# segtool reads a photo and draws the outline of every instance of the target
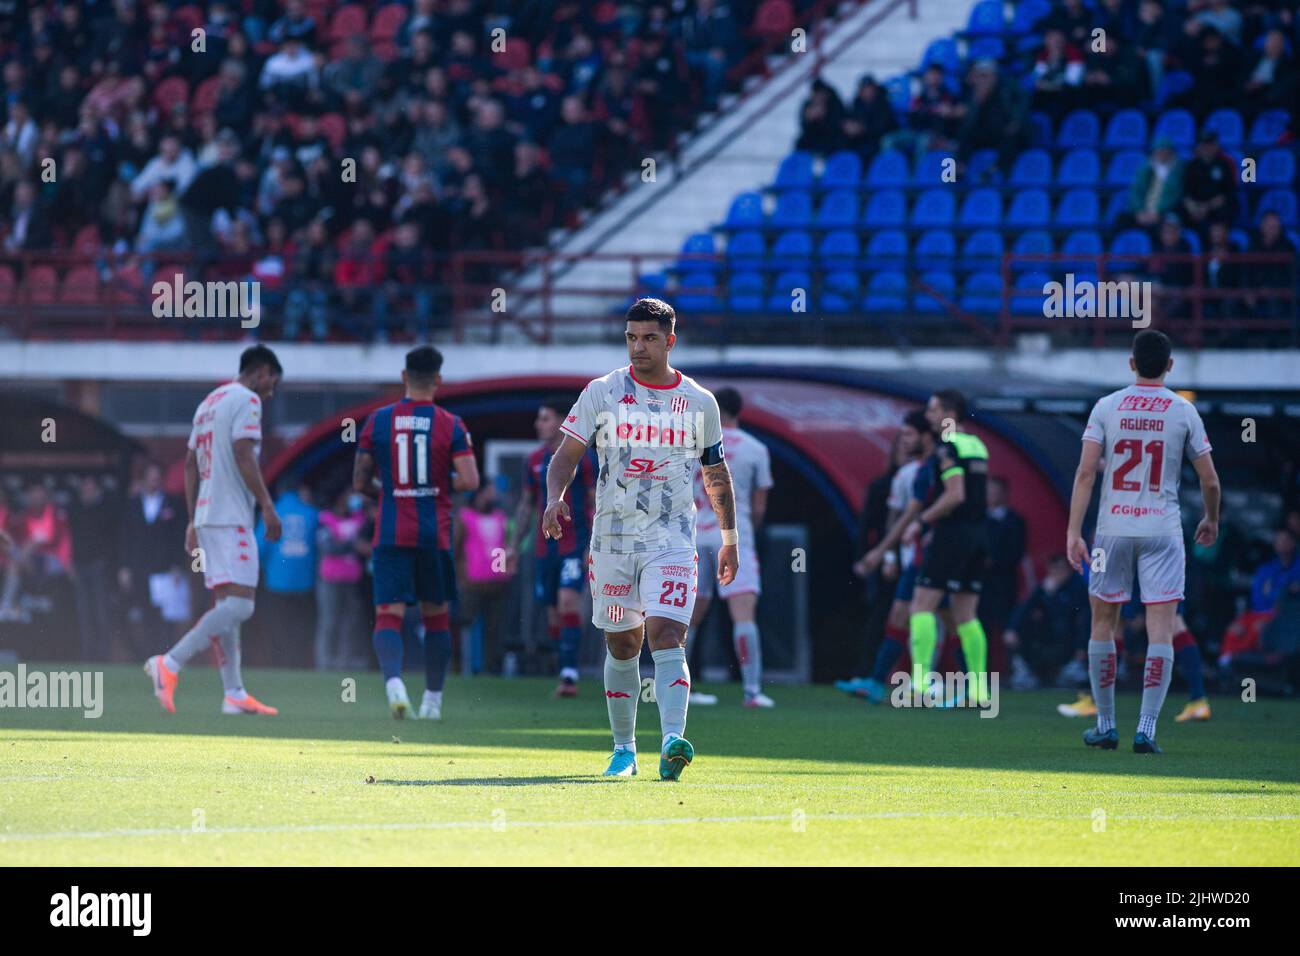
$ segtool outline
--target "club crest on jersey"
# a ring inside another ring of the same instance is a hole
[[[607,617],[612,623],[617,623],[622,621],[626,610],[620,605],[613,604],[608,606],[607,611]]]
[[[677,396],[672,399],[670,405],[670,411],[674,414],[682,414],[688,406],[688,399],[683,396]]]

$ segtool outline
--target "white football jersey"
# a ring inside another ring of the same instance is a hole
[[[912,500],[916,475],[921,466],[920,459],[907,462],[899,468],[891,482],[887,505],[890,511],[900,516]],[[906,568],[911,566],[916,556],[916,548],[914,544],[899,544],[899,558],[901,566]]]
[[[195,526],[228,526],[249,527],[253,526],[255,501],[238,470],[234,455],[234,442],[241,439],[253,439],[255,456],[261,452],[261,400],[254,392],[237,382],[230,382],[217,388],[205,398],[196,411],[187,446],[196,452],[199,474],[199,484],[194,521]]]
[[[723,441],[725,456],[732,479],[737,521],[736,527],[742,540],[752,543],[753,536],[752,517],[753,492],[757,489],[766,489],[772,487],[770,456],[765,444],[740,428],[723,428]],[[702,471],[697,471],[694,483],[697,513],[697,528],[700,533],[717,534],[719,528],[717,519],[703,485]]]
[[[594,443],[599,462],[591,550],[604,553],[633,553],[695,547],[696,510],[693,485],[699,457],[704,450],[723,441],[719,410],[713,394],[679,371],[674,386],[651,386],[637,381],[630,365],[589,383],[561,426],[565,434],[585,444]]]
[[[1104,469],[1096,528],[1096,534],[1135,537],[1182,534],[1178,492],[1183,458],[1196,459],[1212,450],[1202,421],[1193,404],[1166,387],[1134,384],[1103,397],[1094,405],[1082,438],[1102,444]]]

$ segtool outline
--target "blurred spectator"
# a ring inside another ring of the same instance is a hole
[[[930,149],[947,148],[955,132],[954,114],[955,99],[947,85],[943,69],[936,64],[931,64],[922,72],[919,92],[910,100],[906,118],[906,128],[886,135],[881,143],[883,148],[911,152],[918,158]]]
[[[1257,569],[1252,579],[1251,592],[1251,609],[1259,614],[1273,611],[1284,594],[1300,595],[1300,562],[1297,558],[1297,540],[1293,532],[1287,527],[1282,527],[1275,531],[1273,538],[1274,557]]]
[[[367,40],[364,36],[349,36],[344,42],[344,55],[330,63],[324,70],[323,83],[326,90],[340,100],[339,106],[350,109],[358,108],[368,103],[377,92],[383,71],[383,64],[370,52]]]
[[[1250,253],[1285,256],[1283,260],[1272,262],[1255,262],[1247,266],[1250,278],[1247,284],[1253,290],[1290,290],[1291,296],[1257,296],[1252,300],[1256,316],[1262,318],[1283,318],[1296,316],[1296,270],[1297,248],[1284,231],[1281,219],[1277,213],[1269,211],[1261,217],[1248,249]]]
[[[1248,270],[1243,264],[1232,258],[1238,251],[1231,246],[1229,239],[1229,231],[1225,222],[1217,221],[1209,226],[1205,251],[1204,284],[1211,289],[1226,292],[1246,289],[1248,280]],[[1244,317],[1244,297],[1233,295],[1206,299],[1203,312],[1208,317]]]
[[[303,482],[295,491],[286,490],[276,499],[275,506],[282,523],[282,536],[275,542],[265,541],[265,524],[260,519],[256,531],[266,598],[260,605],[265,617],[262,633],[265,662],[278,666],[302,666],[312,657],[309,650],[314,644],[316,599],[318,509],[314,506],[311,487]]]
[[[1190,257],[1192,249],[1184,235],[1181,222],[1176,215],[1170,214],[1163,219],[1157,234],[1157,239],[1149,264],[1149,270],[1157,283],[1158,291],[1176,293],[1161,296],[1162,314],[1166,317],[1185,317],[1191,308],[1186,297],[1177,293],[1191,286],[1195,275],[1195,267]]]
[[[1250,110],[1285,109],[1294,111],[1296,104],[1298,77],[1294,58],[1287,53],[1287,42],[1285,32],[1276,28],[1268,31],[1264,38],[1263,44],[1255,60],[1246,71],[1245,92],[1248,97],[1246,105]]]
[[[0,130],[0,149],[13,149],[23,166],[29,166],[35,156],[38,137],[38,127],[32,119],[27,104],[21,99],[9,104],[7,121]]]
[[[134,199],[139,200],[149,196],[153,185],[168,180],[176,193],[183,192],[198,171],[197,164],[189,150],[183,147],[178,136],[170,134],[162,137],[157,155],[148,161],[144,168],[131,182],[131,191]]]
[[[821,155],[828,155],[842,148],[845,142],[843,129],[844,107],[836,91],[819,78],[813,80],[811,94],[801,107],[800,114],[801,131],[795,148]]]
[[[73,546],[78,624],[80,637],[80,652],[82,660],[107,660],[111,653],[110,639],[115,608],[113,579],[118,563],[117,523],[120,515],[116,504],[108,500],[95,476],[84,476],[78,484],[78,496],[69,512],[69,525]]]
[[[305,236],[293,255],[293,273],[295,280],[287,295],[285,309],[284,337],[291,341],[298,338],[300,327],[304,321],[310,321],[312,336],[322,342],[328,334],[330,311],[329,291],[333,281],[336,257],[322,218],[315,218],[307,227]]]
[[[1012,656],[1013,678],[1026,690],[1038,683],[1054,681],[1069,686],[1075,686],[1087,681],[1087,649],[1091,619],[1086,585],[1081,577],[1073,571],[1064,555],[1057,554],[1048,559],[1046,575],[1027,600],[1014,609],[1002,638]],[[1035,680],[1028,680],[1025,667]]]
[[[124,597],[130,656],[142,659],[162,648],[165,635],[160,632],[161,619],[151,597],[153,590],[151,579],[169,573],[172,567],[183,562],[192,569],[194,556],[185,554],[184,538],[186,522],[186,509],[180,501],[164,492],[162,466],[155,462],[148,462],[141,483],[127,502],[120,525],[117,553],[120,564],[118,571],[118,585]]]
[[[1203,115],[1221,108],[1235,108],[1239,105],[1241,74],[1240,55],[1236,47],[1225,39],[1224,35],[1211,25],[1198,30],[1198,40],[1188,58],[1187,68],[1193,77],[1192,98],[1198,112]]]
[[[979,615],[987,634],[1001,634],[1019,597],[1022,572],[1027,590],[1035,584],[1032,561],[1026,555],[1026,527],[1024,518],[1009,506],[1008,479],[995,475],[988,480],[987,489],[986,537],[989,557],[985,585],[979,604]]]
[[[569,96],[564,99],[561,106],[561,121],[552,132],[548,147],[551,158],[566,189],[563,199],[565,209],[570,213],[586,201],[592,174],[590,164],[595,151],[596,130],[587,113],[581,97]]]
[[[458,512],[463,533],[456,538],[461,579],[466,583],[460,590],[461,620],[482,652],[477,656],[488,673],[497,673],[500,669],[499,653],[505,590],[515,571],[506,564],[507,533],[509,517],[498,501],[495,481],[485,481],[474,494],[470,504]]]
[[[382,262],[375,252],[374,245],[375,237],[373,228],[367,219],[359,219],[353,225],[342,251],[335,264],[333,282],[344,308],[352,312],[361,312],[364,305],[373,305],[373,299],[380,293],[376,290],[383,277]]]
[[[363,496],[345,489],[336,497],[332,510],[320,512],[317,545],[320,556],[319,575],[316,585],[317,624],[314,649],[314,662],[317,670],[336,670],[365,665],[365,657],[357,650],[355,636],[364,632],[364,606],[360,586],[363,575],[363,552],[361,537],[366,521]]]
[[[1039,29],[1059,30],[1067,42],[1079,49],[1086,49],[1091,41],[1091,32],[1093,28],[1093,13],[1082,0],[1061,0],[1044,21],[1039,24]]]
[[[1199,137],[1193,157],[1185,166],[1183,172],[1183,195],[1181,203],[1185,221],[1205,239],[1211,223],[1230,223],[1236,212],[1236,184],[1238,171],[1233,161],[1226,156],[1220,147],[1217,134],[1207,129]]]
[[[187,247],[185,224],[175,192],[175,184],[170,180],[159,180],[149,187],[149,202],[141,219],[140,229],[135,242],[136,251],[147,254],[183,249]]]
[[[393,243],[388,247],[382,290],[376,293],[374,317],[375,329],[380,336],[389,333],[389,311],[394,305],[409,302],[406,326],[408,333],[421,340],[429,336],[434,307],[433,285],[434,277],[434,263],[428,248],[420,242],[419,227],[413,222],[405,222],[394,229]]]
[[[865,158],[873,156],[879,150],[882,137],[898,129],[898,124],[886,90],[873,76],[867,75],[860,80],[857,93],[843,122],[845,147],[857,152]]]
[[[1175,17],[1166,15],[1163,0],[1140,0],[1138,11],[1138,24],[1134,37],[1137,52],[1146,64],[1150,82],[1149,95],[1154,97],[1165,74],[1165,65],[1168,52],[1180,42]]]
[[[48,215],[38,202],[36,190],[31,182],[24,180],[17,183],[14,189],[12,204],[7,217],[7,229],[4,236],[4,250],[12,252],[47,249],[51,242],[51,233]]]
[[[1083,81],[1085,70],[1084,57],[1078,48],[1068,42],[1064,31],[1058,27],[1048,28],[1044,36],[1043,45],[1036,57],[1033,70],[1034,80],[1033,107],[1046,112],[1056,122],[1080,103],[1079,90]]]
[[[23,511],[16,519],[19,568],[24,587],[39,592],[47,591],[54,583],[68,578],[72,569],[72,540],[67,516],[51,499],[45,485],[33,482],[26,491]]]
[[[17,531],[16,521],[17,515],[10,507],[8,493],[0,486],[0,622],[20,619],[22,615],[18,605],[19,589],[20,585],[18,548],[15,538]]]
[[[692,69],[701,75],[704,92],[704,108],[715,109],[724,84],[727,69],[735,59],[739,36],[738,29],[728,5],[714,0],[695,0],[695,10],[683,18],[681,29],[685,40],[686,60]]]
[[[1147,64],[1130,41],[1118,32],[1110,32],[1100,50],[1088,53],[1083,81],[1083,96],[1089,105],[1096,107],[1137,107],[1151,95]]]
[[[1135,225],[1152,230],[1170,213],[1176,210],[1183,193],[1183,168],[1168,137],[1161,136],[1156,140],[1149,156],[1139,169],[1130,189],[1128,212],[1120,217],[1116,227],[1123,229]]]
[[[966,161],[976,150],[991,148],[998,152],[1000,165],[1006,168],[1024,143],[1025,104],[1012,84],[1001,81],[994,61],[982,60],[973,66],[968,76],[969,94],[953,111],[959,122],[957,136],[960,157]]]

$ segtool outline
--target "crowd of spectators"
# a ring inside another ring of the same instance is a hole
[[[341,5],[331,0],[214,0],[183,5],[156,0],[39,0],[0,6],[0,250],[10,253],[77,249],[114,262],[113,281],[143,288],[161,255],[217,278],[258,278],[275,305],[283,304],[289,332],[324,337],[342,315],[360,332],[393,328],[445,312],[446,253],[515,249],[539,243],[554,226],[569,224],[599,193],[718,102],[733,68],[765,39],[752,25],[759,0],[681,0],[581,3],[564,0],[405,0]]]

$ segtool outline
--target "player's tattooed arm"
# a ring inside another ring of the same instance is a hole
[[[722,530],[732,530],[736,529],[736,515],[734,493],[730,471],[725,460],[714,464],[701,466],[704,488]]]
[[[563,497],[573,479],[582,457],[586,452],[587,445],[567,435],[554,453],[546,474],[547,502],[541,523],[542,533],[549,538],[558,539],[562,533],[561,519],[571,521],[568,504]]]
[[[378,490],[375,484],[373,475],[375,462],[373,456],[364,451],[358,451],[354,460],[352,483],[354,491],[373,497],[377,495]]]

